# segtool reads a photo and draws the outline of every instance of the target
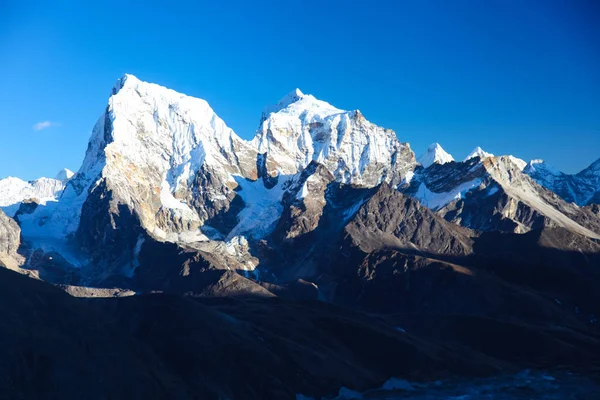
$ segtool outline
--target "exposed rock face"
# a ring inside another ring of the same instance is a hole
[[[24,261],[21,256],[17,254],[20,244],[20,239],[21,231],[17,223],[13,219],[9,217],[0,209],[0,265],[10,269],[17,269]]]
[[[0,210],[0,252],[9,255],[14,255],[17,251],[19,247],[20,243],[20,229],[18,225],[14,220],[7,216]]]
[[[292,183],[289,188],[283,196],[284,212],[279,222],[278,229],[275,236],[285,241],[289,241],[300,236],[311,232],[319,226],[320,219],[323,214],[325,206],[327,205],[326,192],[328,185],[334,181],[334,176],[323,166],[313,161],[302,172]]]
[[[394,190],[388,184],[382,184],[374,194],[357,212],[345,227],[345,232],[352,240],[353,245],[357,246],[367,253],[384,248],[391,248],[400,249],[409,253],[422,253],[451,256],[456,255],[464,255],[471,252],[472,242],[469,231],[446,221],[421,204],[417,201]]]
[[[576,206],[565,202],[553,193],[543,188],[521,171],[521,165],[509,157],[489,157],[483,160],[476,157],[465,162],[431,166],[430,168],[417,170],[409,186],[400,189],[418,199],[427,206],[437,211],[447,219],[473,229],[488,231],[498,230],[519,233],[548,226],[564,227],[580,234],[594,238],[600,237],[600,221],[595,216]]]
[[[575,175],[569,175],[555,169],[547,164],[542,160],[532,160],[526,167],[524,172],[531,176],[538,183],[555,193],[566,201],[574,203],[581,206],[600,203],[600,158],[588,167]]]

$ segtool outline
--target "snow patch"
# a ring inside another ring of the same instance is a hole
[[[293,177],[280,175],[277,184],[271,189],[266,188],[262,180],[251,181],[239,176],[236,179],[239,185],[238,194],[247,206],[238,214],[238,223],[231,231],[228,236],[228,240],[236,236],[250,236],[254,238],[261,238],[267,235],[273,230],[283,211],[282,199],[288,182]]]
[[[418,199],[422,204],[435,211],[438,210],[452,201],[464,197],[465,193],[477,187],[481,184],[482,180],[479,178],[462,183],[448,192],[441,192],[439,193],[430,191],[424,183],[421,183],[418,189],[417,193],[413,196]]]

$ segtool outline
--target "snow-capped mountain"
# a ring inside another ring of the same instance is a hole
[[[344,111],[304,93],[297,89],[284,97],[274,106],[267,108],[263,113],[260,126],[256,136],[252,142],[260,153],[267,153],[283,174],[295,174],[304,168],[313,160],[326,166],[339,182],[373,186],[385,181],[398,184],[416,164],[414,155],[407,143],[401,143],[394,132],[371,123],[358,111]]]
[[[580,206],[600,203],[600,159],[596,161],[579,173],[572,175],[566,174],[554,168],[546,163],[542,160],[537,159],[529,162],[523,171],[531,176],[536,182],[554,192],[568,202],[572,202]]]
[[[263,112],[255,138],[249,142],[241,139],[215,113],[206,102],[125,74],[113,88],[105,110],[94,127],[82,166],[68,181],[59,202],[23,207],[17,213],[23,237],[30,248],[53,254],[53,263],[78,266],[88,283],[102,281],[112,276],[135,278],[147,288],[159,289],[164,281],[179,282],[182,265],[192,268],[182,252],[196,252],[195,267],[242,271],[246,274],[266,273],[271,257],[270,246],[280,247],[292,239],[326,241],[329,234],[336,237],[382,183],[411,195],[448,221],[483,231],[525,232],[547,226],[562,227],[585,237],[598,237],[600,223],[592,213],[572,207],[521,173],[526,162],[511,156],[495,157],[477,147],[466,162],[457,162],[436,143],[420,158],[421,168],[408,144],[399,141],[394,132],[371,123],[358,111],[343,111],[297,89]],[[316,264],[306,264],[301,271],[314,271]],[[68,178],[71,174],[64,170],[58,178]],[[296,269],[292,276],[301,277]]]
[[[43,177],[29,182],[13,177],[8,177],[0,180],[0,206],[8,216],[13,216],[18,209],[20,203],[26,200],[34,200],[41,204],[45,204],[50,201],[55,201],[59,198],[69,179],[63,172],[69,170],[63,170],[56,179],[48,178]]]
[[[3,325],[23,351],[5,345],[5,387],[18,398],[53,393],[57,399],[89,390],[90,383],[109,398],[123,396],[126,386],[155,397],[300,398],[340,397],[380,384],[390,376],[418,378],[419,384],[395,379],[387,388],[427,391],[426,380],[443,379],[455,390],[454,377],[469,371],[493,373],[554,364],[578,371],[598,364],[597,316],[600,312],[600,211],[598,206],[580,207],[564,200],[535,181],[551,187],[567,177],[537,161],[528,164],[513,156],[494,156],[477,148],[467,160],[457,162],[436,143],[417,161],[408,144],[399,141],[394,132],[368,122],[358,111],[343,111],[297,89],[264,111],[254,140],[241,140],[205,102],[125,74],[113,88],[106,107],[92,131],[84,161],[76,174],[63,169],[55,178],[25,182],[13,177],[0,181],[0,198],[18,208],[13,219],[0,211],[0,265],[57,285],[70,294],[0,269],[2,304],[10,305]],[[40,360],[26,356],[43,332],[51,332],[51,350]],[[597,195],[600,160],[568,181],[587,182]],[[77,380],[77,365],[93,359],[92,380]],[[87,299],[79,301],[73,297],[132,296],[114,301]],[[339,332],[359,331],[352,341],[339,341]],[[231,360],[243,360],[232,376]],[[123,377],[114,385],[104,384],[117,376]],[[494,329],[507,335],[486,335]],[[54,367],[50,380],[45,365]],[[12,366],[32,370],[26,375]]]
[[[600,220],[589,212],[567,203],[551,192],[538,185],[522,171],[522,160],[509,156],[499,157],[471,158],[464,162],[438,165],[417,172],[408,187],[401,189],[406,193],[416,198],[423,204],[436,211],[447,219],[473,229],[485,231],[504,231],[523,233],[546,226],[560,226],[582,235],[593,238],[600,238]]]
[[[69,180],[73,177],[74,174],[75,173],[70,170],[66,168],[65,168],[58,172],[54,179],[65,182]]]
[[[487,157],[492,157],[495,155],[493,154],[485,151],[480,147],[478,146],[472,150],[465,158],[463,161],[466,161],[476,157],[478,157],[481,159],[483,159]]]
[[[443,164],[449,162],[454,161],[454,158],[442,148],[442,146],[437,143],[432,143],[427,149],[418,159],[418,162],[425,168],[427,168],[433,164]]]
[[[282,211],[281,199],[288,181],[314,160],[324,164],[339,182],[374,186],[385,180],[398,184],[416,165],[415,157],[408,145],[399,142],[394,132],[369,123],[358,111],[343,111],[297,90],[286,96],[276,105],[266,110],[255,138],[249,142],[242,140],[215,114],[206,101],[184,95],[158,85],[143,82],[131,75],[126,75],[114,85],[106,110],[94,127],[83,163],[77,174],[68,182],[60,202],[24,212],[19,217],[24,237],[40,242],[47,238],[76,238],[79,248],[91,253],[97,248],[117,259],[113,262],[133,267],[131,249],[140,247],[147,239],[204,247],[221,246],[221,240],[232,241],[230,248],[235,248],[248,237],[259,238],[271,233]],[[126,225],[129,230],[114,230]]]

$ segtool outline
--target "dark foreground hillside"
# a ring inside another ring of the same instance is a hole
[[[298,393],[316,397],[336,395],[341,387],[362,391],[378,387],[392,377],[418,382],[491,376],[518,372],[525,368],[548,370],[562,369],[592,377],[600,364],[600,336],[592,331],[559,326],[528,325],[484,318],[434,314],[408,314],[370,315],[319,302],[293,302],[277,298],[257,299],[244,298],[202,299],[161,294],[109,299],[77,299],[50,285],[0,268],[0,392],[3,398],[20,399],[106,399],[195,398],[246,399],[295,398]]]

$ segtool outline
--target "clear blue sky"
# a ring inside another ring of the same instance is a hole
[[[395,130],[402,141],[409,141],[418,155],[434,140],[457,158],[463,158],[476,144],[495,154],[513,154],[525,159],[542,158],[565,172],[576,172],[600,157],[600,4],[595,0],[482,0],[310,1],[258,1],[162,2],[162,7],[148,5],[154,2],[95,1],[40,1],[0,0],[0,176],[15,175],[27,179],[53,174],[62,167],[78,170],[93,125],[103,110],[115,79],[127,72],[185,93],[206,99],[229,126],[245,139],[253,136],[263,108],[297,87],[343,109],[360,109],[370,121]],[[34,130],[34,123],[51,121],[46,129]]]

